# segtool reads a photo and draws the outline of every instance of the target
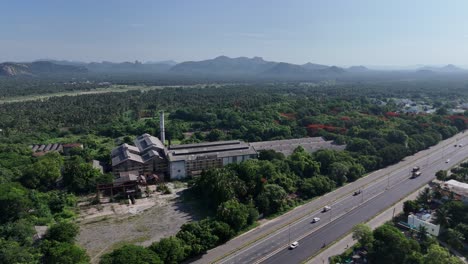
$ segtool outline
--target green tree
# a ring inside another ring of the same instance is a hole
[[[28,197],[28,191],[19,184],[17,183],[5,183],[0,185],[0,223],[5,223],[10,221],[14,221],[20,218],[27,213],[32,206],[31,200]]]
[[[89,263],[89,256],[87,255],[85,250],[75,245],[70,243],[54,241],[45,240],[41,246],[42,250],[44,254],[44,262],[54,264],[84,264]]]
[[[412,200],[407,200],[409,201],[405,201],[403,205],[403,210],[405,214],[405,215],[409,215],[409,213],[413,213],[418,212],[418,211],[420,207],[418,203],[416,201]]]
[[[125,245],[113,251],[112,252],[102,256],[101,259],[100,264],[130,264],[128,263],[137,264],[163,264],[164,262],[159,258],[157,254],[150,250],[141,246],[131,245]]]
[[[359,224],[355,226],[354,226],[352,230],[353,231],[352,236],[354,240],[358,240],[359,243],[363,246],[371,246],[374,240],[373,233],[371,229],[368,225],[364,224]]]
[[[90,192],[95,190],[97,184],[99,180],[102,175],[98,170],[92,167],[92,165],[84,161],[85,160],[78,156],[73,156],[66,161],[64,166],[63,173],[63,181],[65,186],[72,192],[81,194]]]
[[[185,243],[177,237],[172,237],[167,238],[163,238],[158,242],[153,243],[149,248],[157,254],[164,263],[170,264],[174,264],[182,262],[186,258],[185,247]]]
[[[7,240],[3,238],[0,238],[0,263],[5,263],[5,264],[9,263],[26,264],[37,264],[41,263],[40,260],[40,255],[34,251],[31,247],[26,246],[22,246],[16,241],[11,240]]]
[[[436,172],[436,178],[441,181],[445,181],[446,180],[448,175],[447,176],[447,171],[443,170],[440,170]]]
[[[458,250],[462,249],[463,247],[463,240],[465,239],[462,233],[455,229],[452,229],[450,228],[446,230],[446,234],[444,234],[445,237],[448,244],[454,248]]]
[[[71,222],[67,222],[63,221],[55,224],[50,227],[46,234],[46,239],[60,242],[64,242],[73,243],[75,239],[79,232],[79,227],[75,224]]]
[[[330,174],[329,174],[332,180],[333,180],[339,185],[341,185],[346,182],[347,178],[347,175],[349,171],[349,165],[343,162],[335,162],[331,164],[329,168]]]
[[[369,255],[369,259],[372,263],[387,264],[400,263],[404,263],[410,254],[414,251],[418,252],[418,248],[413,248],[415,244],[410,243],[408,239],[396,228],[387,224],[379,227],[375,230],[373,234],[375,239],[373,243],[372,249]]]
[[[247,225],[249,215],[249,211],[247,206],[238,202],[237,200],[233,199],[223,203],[218,207],[217,214],[217,219],[221,221],[225,222],[231,226],[234,230],[239,231]]]
[[[283,209],[286,204],[287,193],[285,192],[283,188],[277,185],[273,184],[266,184],[264,190],[257,198],[257,206],[260,212],[264,213],[264,215],[268,215],[273,214]]]
[[[454,256],[451,256],[449,252],[444,248],[436,244],[429,246],[428,253],[424,256],[424,260],[423,263],[426,264],[463,264],[463,261],[462,261],[458,258]]]
[[[450,212],[447,208],[443,207],[441,207],[437,209],[435,213],[435,223],[438,224],[439,224],[444,227],[449,227],[452,221],[452,216]]]
[[[63,158],[56,152],[51,152],[39,158],[37,162],[34,163],[26,168],[21,179],[22,184],[27,187],[34,189],[38,189],[42,191],[46,191],[51,189],[55,187],[57,179],[61,176],[61,167],[63,163]]]

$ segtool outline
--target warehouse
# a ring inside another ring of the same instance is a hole
[[[204,143],[180,145],[170,146],[168,151],[169,171],[171,179],[180,179],[188,177],[200,175],[203,170],[211,168],[219,168],[231,163],[237,163],[257,157],[257,153],[253,147],[250,144],[235,140],[233,141],[224,141]]]

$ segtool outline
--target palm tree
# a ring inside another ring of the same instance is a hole
[[[426,204],[430,202],[432,198],[432,193],[430,188],[428,187],[426,187],[420,192],[417,198],[418,201],[422,203]]]
[[[420,240],[424,240],[427,236],[427,228],[425,226],[421,225],[420,225],[418,229],[418,237]]]
[[[435,221],[436,224],[440,224],[443,227],[448,227],[450,224],[452,220],[452,215],[448,209],[444,207],[440,207],[442,208],[437,209],[435,213],[436,218]]]

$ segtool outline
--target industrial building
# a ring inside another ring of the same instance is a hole
[[[345,145],[336,145],[331,141],[326,141],[321,137],[280,140],[248,143],[236,140],[189,144],[165,146],[164,143],[164,116],[161,112],[160,133],[161,140],[148,134],[144,134],[140,136],[134,141],[135,145],[123,144],[111,151],[113,173],[117,179],[125,173],[130,171],[137,172],[141,175],[150,176],[157,176],[158,179],[169,178],[172,180],[201,175],[201,171],[211,168],[219,168],[232,163],[237,163],[258,157],[258,152],[262,150],[274,150],[282,153],[286,156],[290,155],[297,147],[301,146],[307,151],[311,153],[321,149],[328,149],[343,150]]]
[[[238,163],[253,158],[257,158],[257,152],[250,144],[235,140],[237,141],[224,141],[204,143],[180,145],[170,146],[168,151],[169,171],[171,179],[181,179],[187,177],[201,175],[202,170],[217,167],[219,168],[231,163]]]
[[[165,174],[167,171],[167,162],[166,153],[167,151],[165,147],[159,139],[148,134],[144,134],[138,137],[134,142],[135,146],[124,144],[112,150],[111,154],[113,174],[118,179],[122,173],[130,171],[137,171],[140,175]]]

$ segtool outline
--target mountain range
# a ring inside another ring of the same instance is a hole
[[[117,63],[104,61],[87,63],[75,61],[55,60],[41,60],[32,62],[20,63],[10,62],[0,63],[0,76],[28,76],[39,77],[48,75],[79,74],[139,74],[154,75],[175,78],[183,77],[185,78],[240,79],[303,80],[347,78],[357,76],[369,76],[383,73],[384,71],[371,70],[364,66],[352,66],[348,68],[311,63],[301,65],[282,62],[267,61],[260,57],[249,58],[245,57],[232,58],[225,56],[220,56],[213,59],[198,61],[189,61],[178,63],[174,61],[148,62],[143,63],[138,61]],[[461,73],[468,73],[468,71],[450,64],[442,67],[425,66],[411,71],[398,71],[404,74],[409,72],[426,75]]]

